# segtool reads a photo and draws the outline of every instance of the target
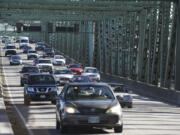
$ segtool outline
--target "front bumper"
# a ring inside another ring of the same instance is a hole
[[[26,93],[25,97],[29,100],[32,101],[55,101],[56,100],[57,92],[51,92],[47,93]]]
[[[93,115],[81,115],[75,114],[77,115],[66,115],[62,116],[62,124],[65,126],[80,126],[97,127],[107,127],[112,128],[117,126],[121,126],[123,124],[122,120],[118,115],[110,114]],[[97,117],[99,118],[99,122],[94,122],[94,123],[90,121],[90,117],[91,118],[93,117]]]

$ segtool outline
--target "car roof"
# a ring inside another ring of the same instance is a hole
[[[79,83],[69,83],[69,85],[74,86],[78,86],[76,85],[81,86],[85,86],[89,85],[94,86],[105,86],[109,87],[110,86],[106,83],[92,82],[81,82]]]
[[[41,75],[46,76],[54,76],[51,74],[40,73],[36,73],[34,74],[29,75],[32,76],[37,76]]]

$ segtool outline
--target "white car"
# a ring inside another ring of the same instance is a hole
[[[36,64],[37,67],[39,68],[40,72],[46,72],[53,73],[53,66],[51,62],[51,60],[45,59],[39,59],[37,63]]]
[[[59,69],[54,71],[54,76],[57,82],[61,85],[68,83],[74,76],[72,71],[66,68],[62,69]]]
[[[82,75],[87,76],[89,76],[92,80],[99,81],[100,81],[100,75],[98,70],[96,69],[98,68],[92,67],[85,67],[82,73]]]
[[[38,56],[37,51],[31,50],[29,50],[27,54],[27,59],[29,60],[31,58],[38,58],[39,54]]]
[[[53,59],[53,64],[56,65],[65,65],[66,63],[66,58],[65,60],[64,56],[60,55],[55,55]]]

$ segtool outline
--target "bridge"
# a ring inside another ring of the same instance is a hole
[[[178,58],[180,58],[180,29],[180,4],[179,0],[0,0],[0,36],[27,36],[36,41],[44,41],[58,53],[62,54],[73,62],[81,63],[85,66],[90,66],[97,67],[101,73],[105,81],[110,81],[123,82],[133,90],[135,99],[137,106],[134,111],[133,117],[138,117],[141,112],[145,115],[149,112],[152,117],[154,112],[156,117],[158,117],[159,123],[151,117],[147,119],[147,123],[152,120],[155,125],[162,124],[161,108],[163,108],[162,112],[167,115],[171,114],[178,115],[179,108],[173,105],[180,105],[180,62]],[[21,89],[20,95],[22,96],[22,87],[18,86],[16,78],[20,69],[7,67],[7,58],[1,58],[2,73],[6,81],[4,81],[7,86],[4,91],[8,106],[10,97],[14,100],[15,108],[14,112],[19,112],[23,118],[16,118],[15,121],[21,121],[19,125],[24,125],[24,134],[28,128],[28,134],[57,134],[53,129],[55,125],[52,121],[54,114],[50,115],[51,119],[46,128],[42,123],[34,122],[42,112],[41,107],[48,113],[48,109],[51,108],[49,114],[53,113],[54,109],[54,105],[44,105],[28,107],[23,106],[17,99],[18,89]],[[148,135],[145,131],[146,127],[142,128],[138,126],[133,129],[133,123],[139,119],[135,119],[132,123],[130,119],[132,114],[130,110],[125,110],[126,134]],[[172,129],[165,126],[166,132],[162,131],[163,129],[159,128],[159,132],[163,134],[171,134]],[[152,123],[153,130],[147,129],[152,134],[158,134]],[[180,126],[180,121],[176,121],[172,125]],[[141,107],[145,107],[145,111],[137,112]],[[174,133],[175,134],[180,132],[178,128],[175,128]],[[32,108],[39,114],[32,114]],[[171,112],[168,112],[170,108],[175,110]],[[165,118],[166,120],[173,121],[173,119]],[[17,131],[16,134],[20,134],[23,132]],[[48,114],[44,118],[49,119]],[[15,95],[9,94],[8,90]],[[157,104],[160,108],[155,108]],[[3,56],[2,50],[0,55]],[[152,107],[152,110],[147,109]],[[106,131],[101,131],[102,134]],[[139,104],[141,101],[143,105]],[[143,116],[141,120],[145,119]],[[171,103],[166,104],[165,102]],[[139,124],[144,125],[139,122]]]

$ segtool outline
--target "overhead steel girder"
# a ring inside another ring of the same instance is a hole
[[[89,1],[82,1],[64,0],[47,1],[43,0],[44,1],[32,0],[0,0],[0,8],[5,8],[12,9],[16,8],[17,9],[37,9],[60,10],[66,10],[73,11],[71,10],[86,11],[110,11],[122,9],[126,10],[127,9],[132,9],[135,7],[153,7],[158,5],[159,1],[153,1],[155,0],[149,1],[140,1],[142,2],[136,1],[131,1],[133,0],[127,1],[99,1],[95,0]]]

